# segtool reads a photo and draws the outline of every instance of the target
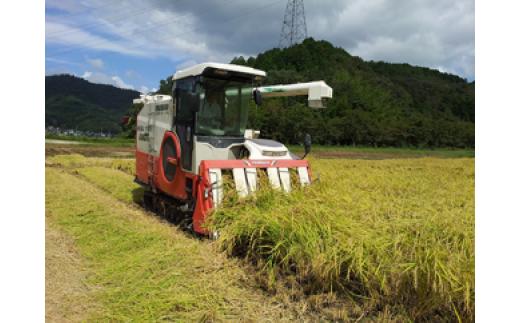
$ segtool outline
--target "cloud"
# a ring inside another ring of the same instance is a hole
[[[52,0],[46,0],[46,6],[56,9],[61,10],[69,14],[78,14],[82,12],[84,12],[85,8],[84,4],[82,2],[78,1],[74,1]]]
[[[256,55],[256,50],[251,51],[237,50],[244,43],[240,42],[238,46],[228,40],[229,36],[233,34],[242,38],[248,37],[249,44],[257,44],[254,33],[250,39],[251,30],[259,30],[254,23],[264,25],[262,30],[269,26],[257,18],[253,20],[246,19],[256,16],[258,7],[273,8],[273,4],[281,4],[280,0],[264,5],[242,3],[238,0],[227,0],[225,5],[217,1],[209,1],[205,4],[189,4],[185,1],[165,2],[161,0],[150,0],[144,7],[141,1],[129,0],[122,5],[109,7],[97,11],[93,14],[69,19],[67,15],[46,14],[46,43],[61,46],[59,50],[49,51],[48,55],[53,56],[79,49],[116,52],[121,54],[151,58],[166,57],[175,61],[182,60],[191,60],[197,62],[209,60],[216,61],[228,61],[236,55]],[[109,5],[105,2],[91,0],[87,2],[93,7],[101,7]],[[244,29],[239,24],[244,22],[248,23]],[[275,42],[262,49],[272,47]],[[236,27],[238,32],[232,32]],[[248,31],[242,35],[241,31]]]
[[[143,85],[139,88],[139,92],[141,92],[142,94],[153,93],[154,93],[158,90],[155,87],[151,89],[144,85]]]
[[[120,77],[116,75],[111,76],[101,72],[97,72],[85,71],[81,77],[93,83],[106,84],[115,86],[120,88],[129,89],[136,89],[133,85],[127,83]]]
[[[134,86],[126,83],[118,76],[112,76],[111,78],[114,83],[114,85],[121,88],[130,89],[134,89]]]
[[[335,27],[329,22],[322,24],[321,31],[332,30],[330,37],[333,42],[341,44],[353,54],[369,60],[381,60],[389,62],[406,62],[411,64],[443,69],[470,78],[474,78],[474,49],[475,45],[474,24],[474,2],[469,0],[455,1],[442,0],[434,1],[427,0],[418,2],[401,0],[391,1],[369,1],[351,0],[349,6],[338,12],[335,18],[338,22]],[[349,31],[346,37],[338,34],[338,30]]]
[[[114,0],[85,0],[90,8],[104,7],[91,14],[72,19],[65,15],[48,15],[47,20],[47,42],[58,44],[144,57],[166,57],[187,62],[216,61],[226,62],[236,55],[250,56],[277,46],[286,4],[284,0],[262,2],[231,0],[178,1],[150,0],[145,3],[138,0],[128,0],[119,4]],[[475,5],[473,0],[420,0],[348,0],[311,0],[305,1],[308,35],[317,39],[325,39],[365,59],[407,63],[452,71],[469,78],[474,76],[475,44],[474,26],[475,20]],[[61,0],[59,5],[63,6],[73,0]],[[52,6],[58,0],[52,0],[47,6]]]
[[[104,68],[104,64],[103,60],[98,58],[99,59],[90,59],[88,58],[86,59],[89,64],[96,69],[102,69]]]
[[[147,52],[138,48],[137,46],[130,41],[124,40],[115,41],[103,36],[97,35],[89,31],[85,31],[81,29],[69,25],[50,21],[46,21],[46,43],[64,45],[64,46],[55,51],[50,51],[47,55],[51,57],[80,49],[86,49],[107,51],[130,55],[143,57],[147,56]]]

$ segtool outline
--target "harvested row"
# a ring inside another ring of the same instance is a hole
[[[118,200],[79,177],[55,168],[46,168],[46,198],[47,222],[71,237],[84,262],[89,294],[84,300],[97,302],[94,307],[89,303],[82,319],[89,321],[124,321],[191,320],[211,321],[220,320],[267,320],[271,321],[294,320],[298,317],[306,319],[305,308],[280,303],[249,284],[246,272],[235,263],[214,250],[213,245],[188,237],[174,227]],[[122,174],[117,180],[123,187],[131,181],[131,175]],[[103,175],[108,175],[86,171],[87,176]],[[114,175],[120,171],[106,169]]]
[[[417,159],[412,160],[359,161],[343,160],[313,160],[314,170],[320,173],[321,181],[306,189],[294,191],[289,197],[266,190],[259,192],[256,197],[237,203],[229,203],[213,214],[211,228],[220,232],[219,245],[231,255],[239,255],[256,263],[270,277],[273,284],[279,275],[293,276],[311,293],[334,291],[362,301],[369,311],[388,306],[401,306],[411,319],[456,319],[472,320],[474,310],[474,159]]]
[[[143,190],[141,186],[133,182],[133,177],[130,175],[114,169],[113,168],[97,167],[83,167],[75,170],[75,172],[98,187],[106,191],[112,196],[124,202],[130,203],[134,202],[139,204],[142,200],[143,194]]]
[[[70,154],[66,155],[57,155],[46,158],[46,166],[56,166],[71,169],[75,169],[85,167],[100,167],[116,169],[131,175],[135,174],[135,160],[126,158],[117,158],[95,157],[88,157],[78,154]]]

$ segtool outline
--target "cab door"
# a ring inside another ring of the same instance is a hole
[[[175,129],[180,142],[181,150],[181,165],[184,170],[191,172],[193,172],[192,158],[193,154],[193,148],[195,117],[200,101],[198,92],[195,85],[195,77],[175,81],[176,83],[175,94],[176,106]]]

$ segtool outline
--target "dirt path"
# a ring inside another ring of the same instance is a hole
[[[83,321],[88,317],[88,313],[96,308],[95,302],[91,298],[89,289],[86,284],[86,270],[72,239],[67,235],[59,230],[46,224],[45,231],[46,241],[45,274],[46,287],[45,291],[46,313],[46,321],[51,322],[58,322]]]
[[[64,236],[48,228],[47,257],[48,266],[47,287],[49,297],[47,313],[50,321],[75,320],[133,320],[138,321],[163,319],[167,320],[238,321],[313,321],[319,319],[308,311],[307,305],[264,293],[250,276],[250,272],[236,261],[219,253],[211,243],[188,236],[176,228],[145,212],[120,201],[88,182],[58,169],[46,169],[46,206],[49,221],[75,240],[75,246]],[[83,265],[76,255],[82,258],[92,274],[85,277],[82,270]],[[102,308],[87,314],[82,310],[98,303]]]

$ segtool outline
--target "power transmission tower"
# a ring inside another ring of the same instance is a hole
[[[279,45],[280,48],[289,47],[302,41],[307,37],[307,31],[303,0],[289,0],[286,7]]]

